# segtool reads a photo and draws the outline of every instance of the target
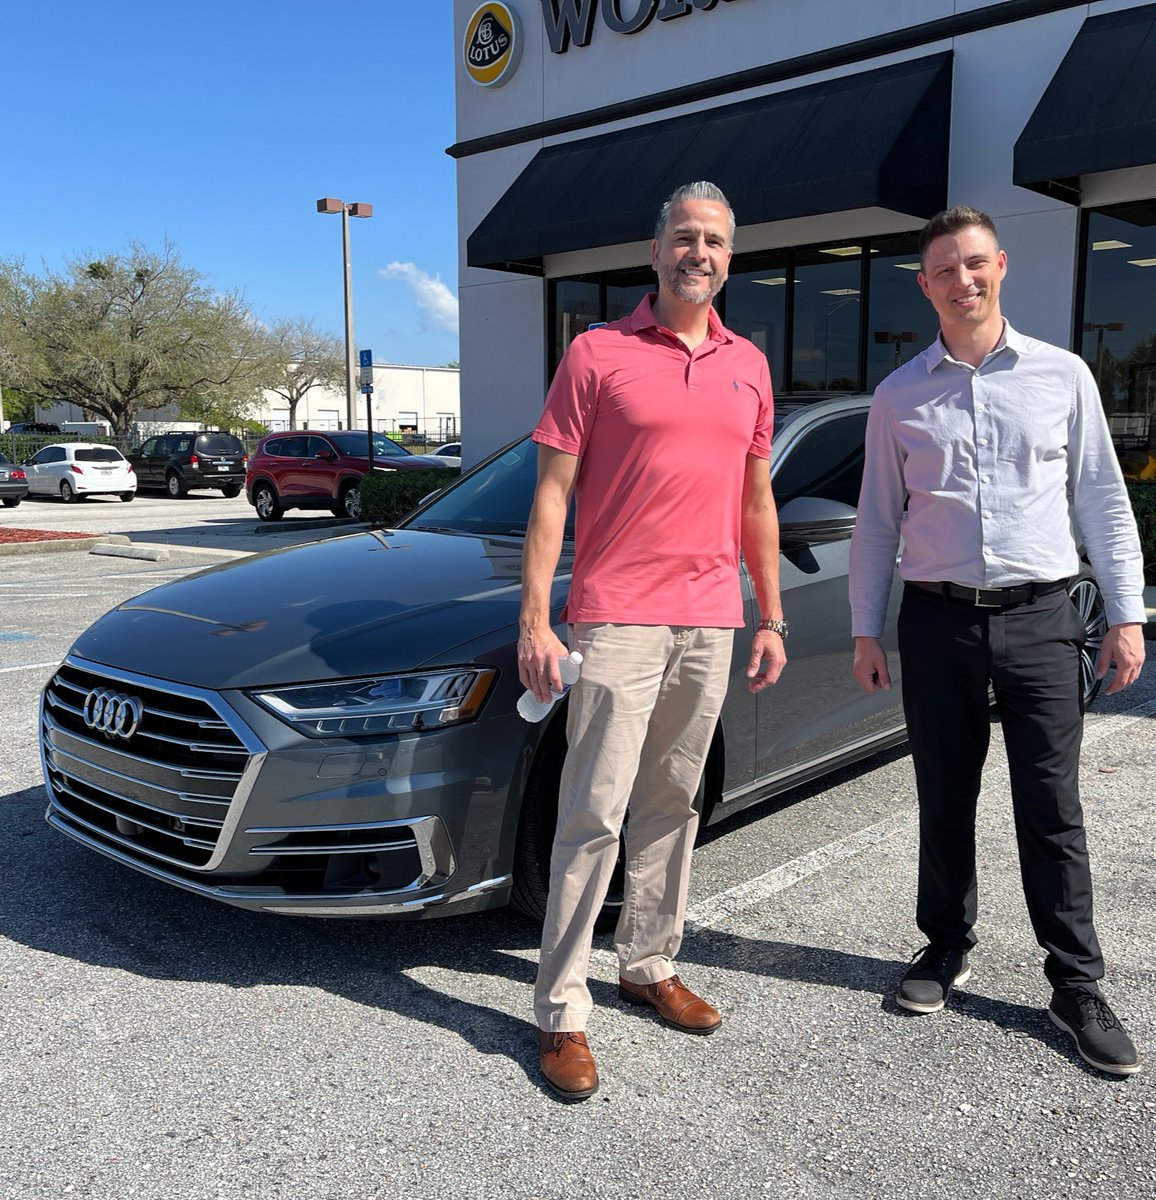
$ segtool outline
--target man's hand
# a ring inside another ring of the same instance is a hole
[[[859,636],[855,638],[853,674],[867,694],[871,694],[879,690],[891,690],[891,680],[888,668],[886,653],[880,641],[876,638]]]
[[[548,701],[552,694],[563,692],[563,686],[559,669],[559,660],[567,656],[568,650],[548,625],[541,631],[522,631],[518,643],[518,657],[519,677],[523,685],[532,692],[539,701]]]
[[[756,693],[777,682],[787,661],[784,643],[780,635],[770,631],[759,631],[754,636],[751,656],[746,673],[749,681],[748,688],[751,693]],[[765,660],[767,665],[764,670],[760,670]]]
[[[1105,692],[1109,695],[1116,693],[1131,685],[1139,676],[1145,657],[1145,649],[1142,624],[1130,623],[1110,627],[1104,638],[1096,663],[1096,679],[1103,680],[1111,667],[1115,667],[1114,677]]]

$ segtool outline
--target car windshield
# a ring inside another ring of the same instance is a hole
[[[125,461],[119,451],[113,447],[91,447],[89,448],[78,448],[75,452],[75,460],[82,462],[118,462]]]
[[[348,432],[326,434],[343,455],[353,457],[368,457],[368,433],[348,430]],[[391,439],[380,433],[373,433],[374,456],[378,459],[390,456],[407,456],[409,452]]]
[[[525,534],[537,476],[537,447],[528,437],[500,452],[440,494],[404,525],[409,528],[453,530],[469,533],[507,536]],[[565,538],[573,538],[573,510],[572,506],[565,530]]]

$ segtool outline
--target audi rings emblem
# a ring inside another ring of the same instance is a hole
[[[84,700],[82,714],[85,725],[90,729],[110,737],[118,737],[126,740],[132,737],[139,727],[144,711],[144,704],[139,698],[105,688],[96,688],[88,692]]]

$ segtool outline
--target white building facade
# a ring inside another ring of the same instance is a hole
[[[916,286],[916,233],[930,215],[956,202],[991,213],[1009,257],[1003,309],[1022,331],[1080,352],[1096,372],[1120,450],[1156,448],[1156,169],[1156,3],[1046,0],[574,0],[455,0],[458,179],[462,398],[467,464],[533,426],[557,360],[572,337],[590,324],[624,315],[651,286],[649,244],[658,205],[673,188],[692,179],[713,179],[730,197],[740,225],[730,279],[718,301],[723,319],[767,352],[777,395],[866,390],[935,337],[935,316]]]

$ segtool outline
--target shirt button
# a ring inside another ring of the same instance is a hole
[[[985,483],[990,483],[990,476],[986,475],[982,477],[982,481]]]
[[[987,439],[982,439],[978,439],[978,446],[987,446]]]
[[[980,412],[984,410],[984,404],[981,402],[976,402],[974,407],[977,412]]]

